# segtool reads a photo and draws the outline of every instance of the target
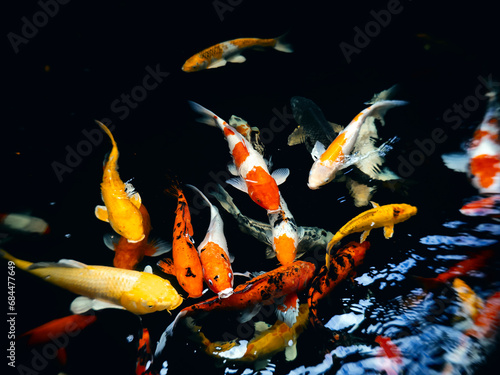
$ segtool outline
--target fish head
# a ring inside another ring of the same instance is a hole
[[[297,251],[297,243],[296,239],[286,234],[282,234],[281,236],[275,236],[273,239],[273,249],[275,250],[278,261],[284,266],[290,264],[294,262],[296,257]]]
[[[310,171],[307,184],[310,189],[315,190],[322,186],[327,184],[332,181],[335,177],[336,171],[335,169],[323,163],[318,158],[314,163]]]
[[[234,275],[231,269],[232,268],[224,267],[224,269],[221,269],[215,272],[210,272],[210,275],[205,274],[205,280],[210,290],[217,294],[218,294],[219,298],[226,298],[230,296],[233,292]]]
[[[397,223],[402,222],[408,219],[413,216],[417,213],[417,207],[406,204],[392,204],[394,222]]]
[[[183,64],[182,69],[185,72],[194,72],[206,69],[208,65],[208,61],[202,59],[197,55],[195,55],[190,58]]]

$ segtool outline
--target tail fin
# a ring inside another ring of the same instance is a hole
[[[200,115],[202,117],[197,118],[196,121],[202,123],[212,126],[217,127],[223,127],[224,120],[223,120],[214,113],[201,105],[192,101],[188,101],[189,105],[193,111]]]
[[[288,40],[288,33],[285,33],[279,37],[275,38],[276,42],[274,49],[278,50],[279,51],[287,53],[291,53],[294,52],[292,46]]]
[[[234,216],[238,216],[241,215],[241,211],[237,208],[233,201],[232,197],[229,194],[221,185],[217,185],[217,190],[210,193],[212,196],[216,198],[224,209],[229,213]]]
[[[34,263],[23,260],[16,258],[3,249],[0,248],[0,257],[1,257],[9,261],[11,261],[15,263],[16,267],[25,270]]]
[[[409,103],[407,101],[397,100],[383,100],[375,103],[370,107],[369,111],[366,112],[366,116],[372,116],[378,119],[384,124],[384,117],[386,112],[390,109],[395,107],[405,105]]]

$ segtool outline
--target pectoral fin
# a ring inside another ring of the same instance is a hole
[[[238,178],[233,178],[226,180],[226,184],[227,183],[232,186],[243,192],[248,193],[248,190],[244,179],[240,177],[236,177]]]
[[[275,179],[277,185],[279,185],[286,181],[286,180],[290,173],[290,170],[287,168],[281,168],[272,172],[271,176]]]
[[[285,350],[285,357],[287,361],[294,361],[297,356],[297,351],[296,344],[295,342],[291,345],[293,346],[287,346]]]
[[[109,222],[108,216],[108,212],[106,206],[98,205],[97,205],[95,209],[95,214],[98,219],[107,222]]]
[[[394,225],[389,225],[384,227],[384,237],[387,239],[391,238],[393,236],[394,230]]]
[[[365,230],[367,231],[362,232],[360,239],[360,243],[364,242],[368,236],[371,230],[371,229],[369,230]]]
[[[142,201],[139,193],[137,192],[134,193],[134,194],[129,197],[131,198],[129,198],[131,202],[135,207],[139,209],[142,203]]]
[[[242,63],[246,61],[246,58],[244,56],[237,54],[238,55],[234,55],[227,58],[227,62],[228,61],[232,63]]]
[[[318,141],[316,141],[316,142],[312,151],[311,150],[311,155],[314,161],[315,161],[321,157],[321,156],[326,150],[325,146],[322,143]]]
[[[168,258],[164,260],[161,260],[156,264],[161,268],[162,272],[173,275],[175,275],[175,271],[174,267],[173,260],[169,258]]]
[[[226,65],[227,61],[224,59],[220,59],[210,64],[207,68],[207,69],[211,69],[221,67]]]
[[[111,308],[126,309],[122,306],[118,305],[108,302],[100,300],[93,299],[83,296],[79,296],[71,303],[70,308],[73,314],[82,314],[90,310],[98,310]]]

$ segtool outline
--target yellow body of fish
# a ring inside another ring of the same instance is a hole
[[[285,323],[279,320],[271,327],[257,334],[253,339],[248,342],[241,340],[235,340],[227,342],[210,342],[201,331],[201,327],[197,326],[191,326],[192,330],[198,333],[200,339],[205,347],[205,352],[210,355],[219,358],[234,361],[251,362],[272,357],[276,353],[285,350],[286,360],[293,360],[296,355],[296,342],[298,337],[302,332],[307,324],[308,320],[309,310],[308,304],[302,304],[299,308],[299,314],[295,323],[291,328]]]
[[[484,304],[482,300],[462,279],[456,278],[453,282],[453,286],[461,303],[461,311],[457,315],[454,320],[459,320],[462,318],[468,319],[473,322],[478,316],[480,311],[484,308]]]
[[[151,273],[128,270],[111,267],[86,265],[72,260],[63,260],[57,263],[33,263],[16,258],[0,249],[0,256],[15,263],[17,267],[74,293],[120,306],[135,314],[145,314],[157,311],[176,309],[182,302],[182,298],[169,281]]]
[[[343,238],[348,235],[353,233],[362,232],[360,242],[364,242],[372,229],[384,227],[384,235],[387,239],[392,237],[394,230],[394,225],[408,219],[417,213],[417,208],[407,204],[392,204],[380,206],[372,201],[373,208],[366,211],[352,219],[341,228],[334,236],[327,246],[326,263],[328,267],[330,263],[330,252],[334,245],[338,243]]]
[[[103,178],[101,185],[101,193],[105,206],[96,206],[95,213],[98,219],[108,222],[117,233],[126,238],[130,242],[138,242],[145,238],[142,222],[143,218],[139,209],[141,205],[141,200],[139,194],[133,191],[132,185],[123,183],[119,175],[117,161],[119,155],[116,143],[110,131],[104,124],[97,122],[102,129],[110,137],[112,144],[112,149],[106,162],[104,167]]]

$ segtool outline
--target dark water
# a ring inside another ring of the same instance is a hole
[[[407,100],[410,105],[388,112],[386,126],[378,130],[382,138],[400,137],[387,159],[388,166],[406,177],[404,185],[395,191],[380,189],[373,199],[380,204],[407,203],[419,207],[418,215],[395,227],[394,238],[385,240],[380,229],[370,234],[371,247],[353,283],[345,282],[320,307],[320,316],[326,324],[334,315],[358,319],[359,326],[340,329],[345,341],[332,343],[333,333],[307,329],[298,340],[298,357],[290,363],[279,352],[261,373],[379,373],[380,369],[369,370],[376,351],[375,336],[384,335],[397,340],[405,360],[404,373],[429,373],[442,371],[444,354],[456,345],[460,332],[450,323],[457,304],[450,300],[444,312],[435,313],[435,294],[409,307],[404,303],[420,290],[411,276],[435,276],[470,254],[496,245],[500,226],[489,218],[466,218],[458,210],[466,199],[478,194],[463,175],[448,170],[441,162],[440,154],[458,149],[481,120],[487,103],[476,93],[485,93],[483,79],[498,78],[496,17],[486,1],[464,5],[415,1],[355,3],[242,1],[180,2],[165,5],[130,2],[68,2],[45,20],[40,14],[37,33],[24,30],[22,16],[30,20],[42,9],[36,2],[11,6],[4,34],[4,124],[0,139],[3,171],[1,212],[28,212],[49,221],[52,233],[42,238],[19,237],[3,245],[13,254],[29,261],[73,259],[90,264],[112,265],[113,254],[102,243],[102,235],[111,229],[94,217],[94,207],[99,203],[103,158],[110,148],[107,140],[90,144],[86,135],[96,129],[93,120],[111,119],[120,152],[120,173],[123,180],[132,180],[151,216],[155,237],[170,240],[176,201],[164,193],[168,181],[165,174],[174,174],[203,190],[227,175],[228,150],[219,130],[195,123],[185,101],[194,100],[228,120],[232,113],[267,131],[266,155],[272,157],[275,168],[288,167],[292,174],[280,188],[298,224],[335,231],[363,210],[354,206],[343,183],[332,183],[315,192],[305,186],[312,160],[303,146],[288,147],[285,141],[297,124],[290,117],[290,97],[300,94],[319,104],[328,120],[346,125],[373,94],[400,83],[397,99]],[[149,328],[154,344],[173,317],[164,312],[143,316],[141,321],[127,312],[99,311],[97,323],[69,343],[67,373],[133,373],[134,346],[125,339],[143,327]],[[275,37],[287,31],[296,51],[292,55],[273,51],[248,51],[246,63],[190,74],[179,70],[186,58],[211,44],[239,37]],[[74,295],[18,271],[16,278],[17,334],[67,314]],[[154,365],[158,371],[167,362],[169,373],[254,374],[253,365],[221,364],[206,356],[181,327]],[[223,215],[229,248],[236,258],[232,268],[238,272],[270,270],[278,265],[276,260],[265,260],[265,245],[241,233],[230,215]],[[494,262],[466,281],[484,299],[499,289],[498,264]],[[248,216],[266,222],[266,213],[240,192],[229,190],[239,208]],[[237,328],[230,314],[204,320],[214,334]],[[209,220],[207,210],[193,213],[196,242],[202,241]],[[495,361],[492,349],[471,370],[486,373],[485,365]],[[356,38],[357,27],[374,35],[363,44]],[[391,7],[391,17],[374,25],[375,15]],[[140,89],[151,70],[156,71],[157,85],[147,80],[148,90]],[[18,362],[30,366],[30,356],[18,348]],[[24,36],[24,40],[14,48],[8,33]],[[341,42],[358,49],[347,57],[340,47]],[[456,117],[448,117],[458,103],[466,109]],[[40,373],[57,373],[57,366],[49,363]],[[439,142],[430,142],[436,128],[441,128]],[[146,94],[128,105],[125,96]],[[214,9],[222,3],[228,6],[226,11]],[[143,265],[157,261],[147,258]]]

